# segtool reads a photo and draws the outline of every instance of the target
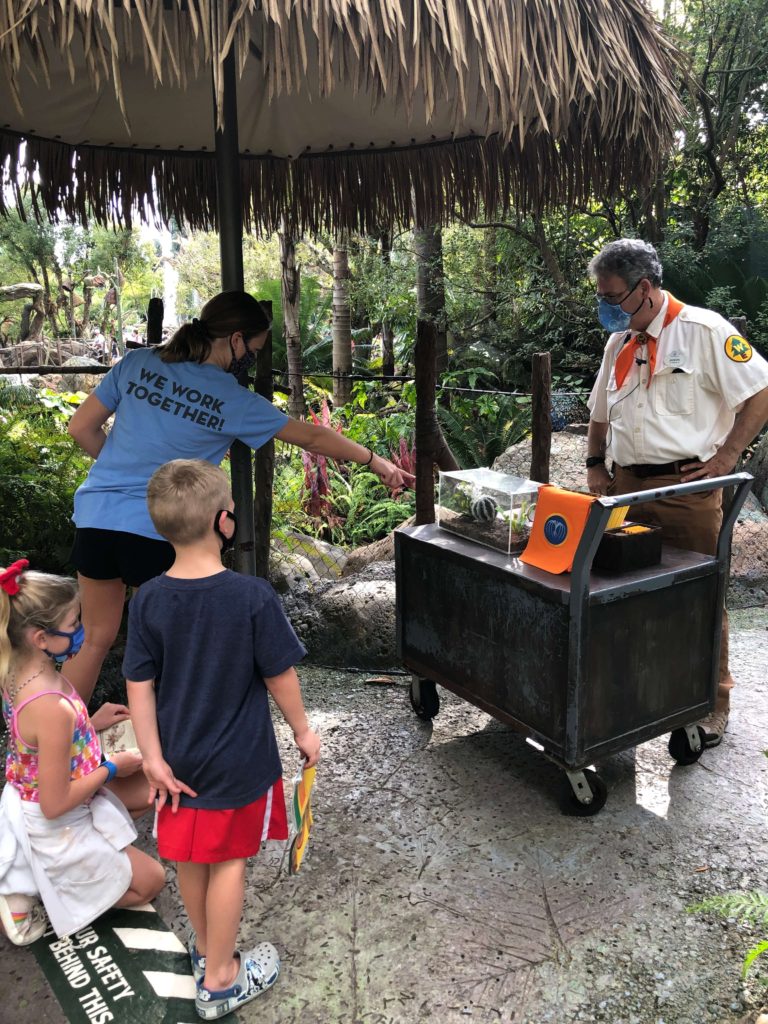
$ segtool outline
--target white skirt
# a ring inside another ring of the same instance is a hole
[[[103,789],[96,793],[88,805],[81,805],[55,819],[46,819],[37,803],[21,801],[25,829],[29,844],[29,858],[33,873],[37,878],[42,872],[56,899],[47,899],[41,885],[41,893],[51,924],[59,937],[78,931],[114,905],[128,889],[132,878],[132,867],[125,849],[136,839],[136,830],[126,810],[114,795]]]

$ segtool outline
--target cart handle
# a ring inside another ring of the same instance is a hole
[[[652,490],[597,498],[593,504],[574,558],[571,576],[572,592],[581,590],[588,585],[588,577],[594,555],[613,509],[625,505],[637,505],[656,500],[736,486],[736,491],[722,522],[717,544],[716,556],[721,565],[726,563],[732,528],[746,498],[754,478],[748,473],[741,472],[722,476],[672,485]]]
[[[604,507],[611,509],[624,505],[635,505],[654,500],[708,491],[739,485],[739,492],[744,491],[741,503],[745,500],[748,489],[754,478],[750,473],[741,472],[722,476],[697,480],[663,487],[653,490],[644,490],[640,492],[600,497],[596,500]]]

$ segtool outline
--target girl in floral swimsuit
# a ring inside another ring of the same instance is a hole
[[[35,897],[39,896],[59,937],[79,930],[112,906],[126,907],[144,904],[158,893],[165,881],[162,865],[131,845],[137,833],[119,797],[123,782],[141,768],[141,757],[131,752],[115,754],[112,762],[104,759],[84,702],[56,666],[67,660],[82,644],[77,585],[73,579],[28,571],[25,559],[0,572],[0,683],[8,740],[4,790],[0,804],[0,919],[10,940],[23,945],[40,936],[46,926]]]

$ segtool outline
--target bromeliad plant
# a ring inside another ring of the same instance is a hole
[[[390,492],[367,467],[344,463],[337,465],[326,457],[302,452],[300,458],[290,446],[278,446],[275,466],[273,520],[276,531],[290,531],[316,537],[344,546],[354,546],[380,539],[414,513],[413,491]],[[414,472],[415,450],[406,439],[398,439],[396,447],[386,452],[388,457],[407,472]],[[318,411],[309,413],[316,424],[340,430],[334,423],[328,403],[323,395]],[[366,434],[364,441],[349,425],[345,432],[382,454],[387,449],[380,443],[374,446]]]
[[[416,471],[416,452],[415,445],[409,443],[401,436],[396,450],[391,449],[389,455],[390,460],[400,469],[408,474],[415,475]],[[401,491],[396,493],[402,493],[402,488]]]
[[[311,518],[324,521],[331,531],[339,525],[338,518],[334,514],[330,498],[331,492],[327,456],[308,452],[303,450],[301,456],[304,469],[304,480],[305,494],[303,504],[304,509]],[[314,424],[342,431],[340,424],[333,428],[329,406],[324,397],[319,416],[310,408],[310,416]]]
[[[301,456],[304,472],[303,511],[316,525],[316,532],[337,543],[354,546],[370,542],[384,536],[413,513],[413,501],[410,492],[390,493],[376,475],[363,467],[354,466],[332,469],[326,457],[303,451]],[[400,438],[397,450],[389,452],[389,456],[395,464],[411,474],[415,468],[415,451],[404,438]],[[334,426],[328,402],[323,398],[319,415],[310,409],[310,415],[314,423],[341,431],[341,425]]]

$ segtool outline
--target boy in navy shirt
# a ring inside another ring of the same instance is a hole
[[[223,471],[201,460],[173,460],[155,471],[146,490],[149,510],[156,530],[175,547],[175,562],[168,572],[147,582],[131,601],[124,663],[132,718],[151,792],[158,805],[158,847],[161,857],[177,861],[179,889],[194,931],[189,948],[197,987],[196,1010],[203,1019],[214,1019],[233,1011],[271,986],[279,975],[279,959],[274,946],[264,941],[248,952],[235,952],[244,895],[246,857],[256,855],[264,839],[286,839],[288,832],[280,761],[268,703],[269,692],[293,731],[296,744],[310,766],[318,760],[320,740],[308,723],[294,666],[305,654],[270,585],[263,579],[237,574],[222,567],[221,553],[233,544],[236,523],[229,483]]]

